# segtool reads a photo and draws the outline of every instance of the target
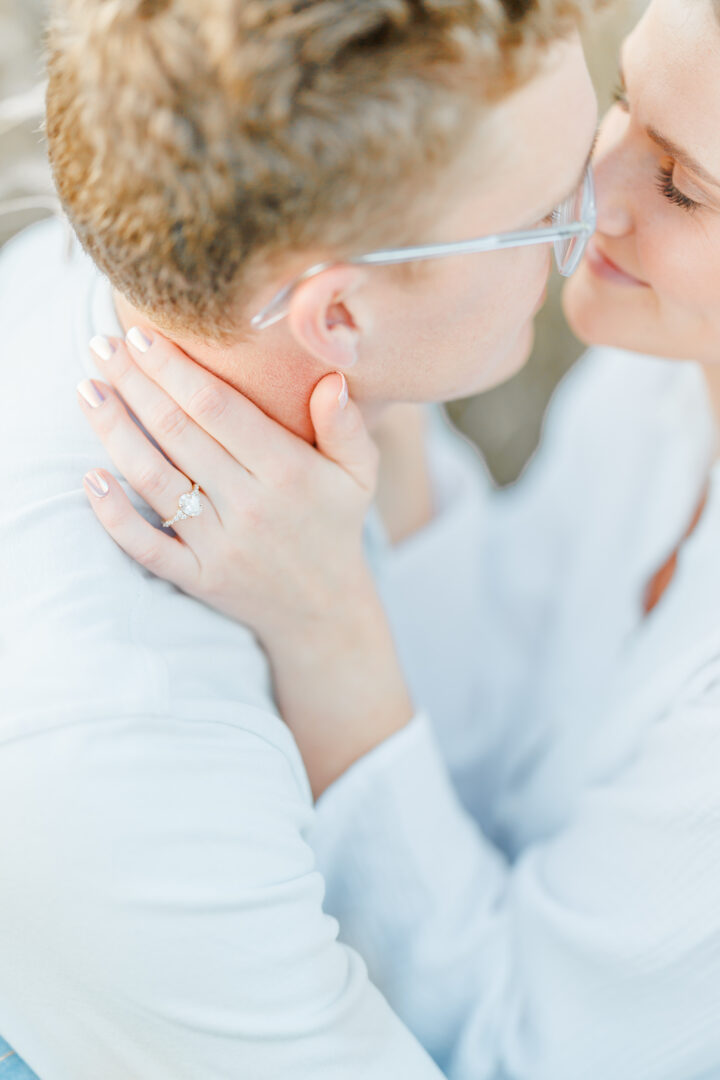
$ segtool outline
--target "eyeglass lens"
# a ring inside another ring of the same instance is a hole
[[[559,271],[564,276],[570,276],[578,266],[590,236],[595,227],[595,208],[594,191],[591,170],[588,168],[578,188],[562,203],[557,207],[553,214],[553,224],[564,225],[582,223],[588,225],[588,230],[582,234],[556,240],[554,244],[555,257]]]

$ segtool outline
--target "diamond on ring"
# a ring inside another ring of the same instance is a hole
[[[199,516],[203,510],[203,506],[198,493],[199,485],[195,482],[191,491],[184,493],[179,497],[178,504],[178,510],[172,518],[162,522],[164,528],[172,525],[177,521],[190,517]]]

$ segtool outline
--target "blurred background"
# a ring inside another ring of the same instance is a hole
[[[0,246],[20,229],[50,212],[53,190],[40,126],[42,105],[42,26],[48,0],[0,0],[0,203],[12,206],[12,212],[0,215]],[[554,273],[547,303],[536,321],[536,341],[530,362],[520,374],[496,390],[451,404],[448,409],[456,425],[480,446],[496,479],[503,485],[516,479],[537,444],[544,412],[555,384],[582,352],[582,347],[565,325],[559,305],[560,277]],[[607,107],[617,78],[618,43],[643,10],[645,0],[615,0],[604,14],[597,17],[584,35],[588,59],[599,96],[601,110]],[[29,109],[34,110],[34,120],[20,120]]]

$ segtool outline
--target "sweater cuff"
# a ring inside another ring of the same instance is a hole
[[[434,739],[426,712],[420,711],[404,726],[384,740],[357,760],[320,795],[315,805],[319,817],[338,820],[351,810],[356,802],[363,799],[370,789],[387,781],[388,775],[392,770],[392,782],[397,785],[402,773],[407,784],[407,762],[414,760],[413,774],[418,767],[425,770],[434,759],[434,755],[428,756],[428,741]]]
[[[405,920],[409,916],[408,905],[417,905],[419,914],[453,887],[464,892],[481,866],[490,879],[505,876],[505,859],[483,835],[457,797],[426,712],[418,712],[407,725],[357,761],[318,798],[311,840],[331,897],[358,888],[366,898],[374,896],[382,904],[381,894],[395,891],[393,883],[402,888]]]

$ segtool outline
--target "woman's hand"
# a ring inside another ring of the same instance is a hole
[[[377,483],[378,451],[340,373],[327,374],[314,389],[309,405],[317,449],[270,418],[240,393],[154,331],[151,337],[133,328],[126,340],[93,338],[93,353],[108,383],[81,382],[77,399],[112,459],[134,489],[165,520],[174,517],[180,496],[199,484],[203,513],[175,523],[176,539],[138,514],[115,477],[101,469],[84,477],[93,510],[105,529],[126,553],[151,572],[254,630],[270,655],[279,710],[294,733],[316,797],[354,761],[406,723],[413,711],[387,621],[366,563],[363,548],[363,523]],[[158,450],[129,415],[128,406],[158,446]],[[104,397],[94,405],[93,385]]]
[[[86,482],[92,508],[105,529],[127,554],[158,576],[253,629],[264,639],[289,626],[305,625],[326,614],[330,601],[366,579],[361,528],[376,487],[378,454],[356,405],[349,398],[344,375],[328,374],[317,384],[309,404],[319,452],[266,415],[245,397],[154,331],[146,351],[138,331],[130,331],[127,339],[93,339],[95,361],[110,385],[98,383],[105,400],[94,408],[80,392],[77,397],[100,440],[127,481],[164,520],[174,517],[180,496],[198,483],[203,514],[174,523],[175,537],[140,516],[113,475],[98,469],[108,489],[102,497]],[[163,451],[156,449],[128,413],[128,406]]]

